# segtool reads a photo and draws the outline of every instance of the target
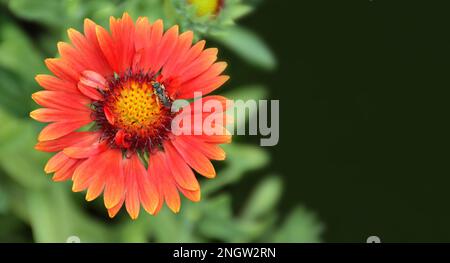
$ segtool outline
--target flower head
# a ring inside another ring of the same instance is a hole
[[[252,11],[252,7],[241,0],[169,0],[167,9],[174,14],[174,21],[180,25],[184,29],[192,30],[198,35],[202,36],[207,35],[211,36],[224,34],[228,29],[230,25],[234,25],[236,21]]]
[[[227,64],[223,62],[217,62],[217,49],[212,48],[206,49],[204,40],[193,44],[193,32],[179,34],[177,25],[164,32],[162,20],[157,20],[152,24],[145,18],[140,17],[135,24],[126,12],[121,19],[110,18],[110,32],[88,19],[84,22],[84,34],[72,29],[67,30],[71,43],[58,42],[60,58],[48,59],[44,62],[54,75],[37,75],[36,80],[45,90],[34,93],[31,97],[42,107],[29,114],[37,121],[49,123],[39,134],[36,150],[55,153],[44,168],[46,173],[54,173],[53,180],[57,181],[72,180],[74,192],[87,190],[86,198],[89,202],[103,193],[104,203],[111,218],[124,206],[133,219],[138,217],[141,205],[149,214],[156,214],[165,202],[172,211],[178,212],[180,208],[180,192],[192,201],[200,201],[200,186],[192,170],[211,179],[216,174],[210,160],[223,160],[226,154],[218,145],[232,141],[223,124],[217,124],[224,132],[220,134],[198,132],[198,127],[185,127],[197,131],[193,133],[175,133],[172,127],[174,119],[181,116],[200,116],[201,120],[223,112],[196,110],[188,105],[178,111],[173,111],[171,106],[177,99],[192,99],[196,91],[205,95],[220,87],[229,77],[222,74]],[[214,100],[224,105],[226,98],[219,96],[206,96],[201,103]]]
[[[196,14],[199,16],[213,15],[218,14],[220,10],[223,6],[224,4],[224,0],[187,0],[188,3],[192,5],[196,8]]]

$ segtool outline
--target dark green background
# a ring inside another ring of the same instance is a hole
[[[286,1],[270,0],[260,5],[259,10],[241,22],[261,34],[278,56],[279,66],[275,73],[266,73],[239,65],[231,65],[231,73],[235,77],[270,84],[272,98],[281,100],[281,133],[279,146],[273,147],[272,170],[282,173],[288,182],[283,201],[284,209],[300,201],[315,211],[326,225],[325,242],[361,242],[371,235],[377,235],[385,242],[433,242],[450,241],[449,145],[448,138],[450,63],[450,7],[447,1]],[[252,184],[251,178],[246,184]]]

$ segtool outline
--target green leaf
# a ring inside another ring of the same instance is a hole
[[[9,197],[6,190],[4,185],[3,182],[0,185],[0,215],[6,213],[7,210],[9,205]]]
[[[20,83],[24,85],[24,90],[29,93],[23,96],[28,95],[38,87],[34,80],[35,74],[46,72],[41,54],[37,51],[28,37],[15,25],[11,23],[5,23],[0,25],[0,66],[12,72],[22,79]]]
[[[65,242],[69,236],[75,235],[72,224],[73,219],[68,216],[67,211],[68,208],[63,205],[67,201],[64,199],[60,199],[61,195],[56,192],[56,186],[51,186],[47,191],[30,191],[27,195],[27,201],[35,242],[59,242],[57,243]],[[56,203],[56,206],[52,205]]]
[[[265,233],[265,231],[273,224],[275,216],[272,214],[261,220],[256,221],[252,220],[234,218],[232,214],[231,199],[229,195],[224,194],[208,201],[208,203],[204,205],[204,215],[198,224],[198,227],[201,234],[207,237],[227,242],[249,242],[254,240],[258,237]]]
[[[109,24],[109,17],[112,16],[117,17],[121,16],[124,10],[123,7],[126,2],[117,3],[117,1],[103,0],[89,1],[91,0],[84,0],[82,6],[88,16],[92,18],[96,23],[102,26],[107,28]]]
[[[51,0],[9,0],[9,10],[17,16],[26,20],[35,21],[39,23],[44,23],[51,26],[65,25],[66,13],[67,3],[71,1]]]
[[[236,237],[245,234],[237,226],[234,222],[232,217],[231,200],[230,195],[224,194],[210,200],[203,205],[203,209],[204,215],[198,225],[199,230],[201,234],[207,237],[212,238],[229,241]]]
[[[227,194],[223,194],[216,196],[213,198],[208,199],[203,205],[202,203],[202,209],[203,213],[209,215],[213,217],[227,218],[231,218],[232,216],[231,205],[231,196]]]
[[[24,88],[23,83],[21,86],[22,81],[20,81],[18,76],[15,75],[0,68],[0,81],[1,79],[0,91],[2,95],[0,97],[0,106],[9,113],[15,116],[20,117],[27,116],[29,112],[29,107],[25,106],[30,104],[30,96],[25,95],[27,94]]]
[[[158,214],[153,219],[151,223],[151,230],[155,237],[158,242],[180,242],[179,234],[181,230],[181,226],[177,219],[177,215],[173,214],[165,205]]]
[[[237,242],[241,243],[246,242],[253,242],[257,241],[272,227],[275,222],[277,217],[276,213],[271,214],[265,216],[265,217],[258,220],[244,220],[240,219],[236,220],[235,224],[241,229],[245,232],[245,235],[236,237],[229,242]]]
[[[9,212],[14,215],[22,221],[27,223],[28,225],[30,221],[29,218],[29,213],[26,202],[26,195],[28,189],[26,189],[17,184],[13,183],[9,183],[7,187],[7,192],[9,204]]]
[[[280,199],[282,191],[282,182],[279,176],[271,176],[264,179],[257,187],[252,194],[245,207],[242,211],[243,211],[242,218],[249,220],[257,219],[270,213],[271,213]]]
[[[154,21],[157,19],[161,19],[165,18],[164,15],[164,1],[160,0],[149,0],[145,1],[137,0],[133,0],[129,1],[124,1],[124,9],[128,11],[133,17],[146,16],[150,21]],[[166,18],[164,22],[167,23]],[[168,26],[166,23],[166,27]]]
[[[66,242],[69,237],[74,236],[78,237],[83,242],[109,242],[113,241],[109,232],[103,225],[87,217],[83,214],[75,207],[70,198],[71,191],[62,184],[50,184],[47,189],[36,190],[27,192],[27,203],[29,211],[31,226],[33,231],[33,235],[36,242]]]
[[[250,63],[263,69],[269,70],[273,70],[276,66],[276,61],[275,57],[269,48],[257,35],[250,31],[241,27],[236,26],[228,28],[226,32],[212,36],[216,40],[220,42],[225,46],[232,50],[237,54]]]
[[[124,222],[121,223],[120,228],[121,226],[120,237],[120,242],[133,243],[143,243],[148,241],[150,230],[150,226],[151,218],[146,214],[141,213],[137,220],[131,220],[127,217]]]
[[[231,242],[236,239],[240,239],[246,235],[245,229],[243,229],[237,224],[233,220],[224,218],[208,218],[204,220],[199,224],[199,230],[201,234],[209,238],[217,239],[228,242]]]
[[[321,235],[324,228],[322,224],[318,220],[315,215],[308,211],[304,207],[297,207],[288,215],[283,224],[277,232],[273,236],[270,241],[271,242],[299,243],[308,242],[321,242]]]
[[[233,143],[227,145],[223,145],[223,147],[227,153],[227,162],[229,162],[231,166],[241,170],[242,171],[249,171],[261,168],[268,163],[269,159],[269,155],[267,151],[261,147],[257,146],[241,144]]]
[[[229,16],[231,20],[236,20],[245,16],[253,11],[253,7],[243,4],[237,4],[230,6],[227,11]]]
[[[43,172],[43,168],[48,155],[37,151],[33,147],[36,140],[36,132],[30,120],[29,121],[16,119],[0,109],[0,123],[2,123],[2,129],[0,129],[0,141],[2,142],[0,145],[0,165],[11,178],[23,186],[30,188],[38,188],[43,186],[48,179]]]

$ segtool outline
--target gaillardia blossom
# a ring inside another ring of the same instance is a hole
[[[145,18],[139,17],[135,24],[126,12],[121,19],[110,18],[110,32],[88,19],[84,23],[84,34],[72,29],[67,30],[71,44],[62,42],[58,43],[60,58],[46,59],[45,64],[54,75],[37,75],[36,80],[45,90],[36,92],[32,96],[35,102],[43,107],[31,112],[30,116],[40,122],[50,123],[39,134],[36,150],[56,153],[45,166],[45,173],[54,173],[53,181],[72,180],[74,192],[87,190],[86,200],[92,201],[103,193],[104,201],[110,217],[114,217],[123,205],[133,219],[138,217],[141,206],[150,214],[156,214],[165,202],[172,211],[178,212],[180,208],[180,192],[191,201],[200,201],[200,186],[192,170],[208,178],[214,177],[216,173],[210,160],[224,160],[225,154],[218,144],[230,143],[231,137],[223,125],[219,127],[224,132],[217,134],[198,132],[198,126],[192,125],[193,133],[174,133],[171,123],[180,114],[204,119],[225,112],[200,110],[187,106],[178,111],[171,110],[172,102],[181,99],[194,99],[194,93],[208,94],[221,86],[230,77],[222,75],[227,63],[217,61],[217,48],[204,49],[205,40],[193,44],[193,32],[179,34],[177,25],[164,32],[162,20],[157,20],[152,24]],[[225,105],[226,98],[219,96],[207,96],[202,99],[201,104],[214,100]]]

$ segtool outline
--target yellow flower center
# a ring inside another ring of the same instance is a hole
[[[167,92],[163,83],[160,83],[152,76],[138,74],[121,76],[109,81],[108,85],[108,89],[104,94],[104,100],[93,103],[93,117],[96,121],[97,125],[103,134],[103,138],[107,139],[114,145],[120,149],[145,150],[153,150],[160,146],[161,142],[166,139],[169,134],[172,119],[174,115],[171,111],[172,100],[168,96]]]
[[[157,96],[154,94],[154,90],[150,83],[141,83],[133,80],[125,83],[117,92],[114,97],[114,101],[112,104],[112,113],[116,116],[115,123],[116,126],[130,132],[134,132],[147,129],[149,127],[159,120],[161,113],[161,106]]]
[[[196,7],[196,12],[197,16],[201,16],[210,15],[216,14],[220,6],[220,4],[221,0],[188,0],[188,3]]]

